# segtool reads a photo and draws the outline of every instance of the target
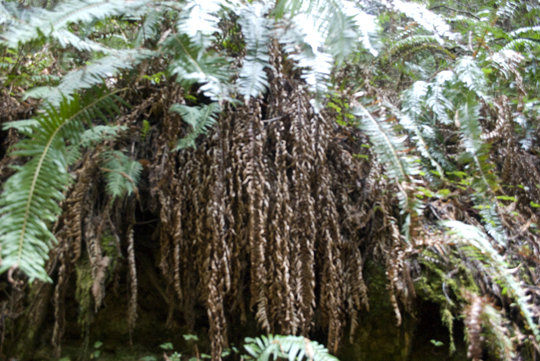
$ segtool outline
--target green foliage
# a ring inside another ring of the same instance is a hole
[[[239,92],[246,100],[252,97],[256,97],[263,92],[268,85],[267,76],[264,68],[270,68],[268,49],[270,41],[270,22],[266,15],[269,10],[269,6],[261,3],[253,3],[240,12],[239,24],[241,25],[246,44],[246,54],[243,65],[240,71],[240,78],[238,82]]]
[[[525,291],[518,281],[508,272],[509,267],[507,263],[504,259],[494,248],[483,232],[474,226],[465,224],[458,221],[445,221],[441,224],[451,229],[454,234],[460,238],[465,246],[470,246],[466,249],[471,253],[473,257],[479,260],[488,271],[487,273],[497,277],[498,281],[502,281],[510,291],[523,315],[530,329],[537,341],[540,341],[540,331],[533,318],[532,307],[530,303],[530,297],[526,295]]]
[[[404,142],[406,138],[402,136],[398,136],[393,128],[392,124],[385,119],[381,120],[376,119],[362,104],[358,103],[358,107],[352,112],[360,118],[360,128],[364,130],[373,144],[375,151],[380,158],[380,162],[387,166],[386,171],[391,178],[397,182],[408,180],[410,176],[419,175],[419,168],[415,158],[411,156],[403,156],[405,149]]]
[[[17,168],[17,172],[5,183],[3,192],[0,196],[0,238],[2,242],[2,264],[0,272],[13,268],[19,268],[31,279],[38,278],[44,280],[50,279],[43,268],[48,255],[48,250],[56,240],[49,228],[59,215],[60,209],[56,203],[63,199],[62,189],[72,180],[67,168],[68,163],[65,143],[78,144],[84,131],[83,122],[91,123],[95,118],[106,118],[101,109],[105,109],[112,114],[120,112],[114,101],[118,99],[115,94],[89,92],[83,99],[76,94],[71,101],[66,99],[58,107],[46,106],[43,113],[36,119],[36,123],[30,125],[31,131],[26,133],[29,137],[19,142],[11,153],[12,157],[27,157],[31,160]]]
[[[337,361],[337,358],[331,355],[325,347],[302,336],[291,336],[270,335],[257,338],[246,338],[244,346],[249,355],[245,358],[249,360],[267,361],[271,359],[275,360],[279,358],[284,358],[293,361],[311,360],[316,361]]]
[[[183,120],[191,126],[193,130],[185,137],[180,140],[174,150],[184,149],[190,147],[195,147],[196,143],[195,142],[198,136],[207,132],[209,128],[215,123],[215,116],[219,113],[220,108],[218,103],[210,103],[212,104],[191,107],[177,104],[173,105],[170,110],[178,113],[182,116]]]
[[[378,162],[386,168],[384,176],[396,190],[402,217],[398,221],[409,244],[424,208],[432,199],[466,198],[473,204],[465,211],[481,222],[485,232],[459,223],[446,223],[462,238],[468,238],[468,257],[480,260],[486,274],[498,276],[516,300],[533,334],[538,338],[529,305],[518,282],[506,272],[507,262],[491,246],[509,247],[504,202],[524,203],[536,211],[539,200],[504,194],[498,173],[503,166],[496,162],[491,132],[500,138],[503,125],[512,133],[512,140],[499,154],[524,149],[528,155],[537,153],[535,140],[540,107],[537,95],[540,79],[537,63],[540,47],[539,7],[533,3],[491,0],[481,4],[450,1],[443,6],[437,1],[428,2],[319,0],[249,1],[220,0],[155,3],[147,0],[65,0],[50,10],[7,2],[0,3],[0,79],[12,97],[29,88],[22,99],[35,98],[44,100],[34,119],[3,123],[4,129],[15,128],[24,136],[9,155],[27,160],[4,185],[0,199],[0,231],[2,263],[0,272],[18,267],[32,279],[48,279],[43,266],[55,237],[50,231],[60,212],[59,203],[71,178],[69,168],[79,157],[83,148],[91,148],[126,131],[128,127],[90,126],[100,119],[107,123],[123,112],[117,104],[126,104],[109,89],[125,86],[137,89],[140,82],[162,88],[175,81],[184,89],[184,97],[192,106],[176,104],[165,111],[178,113],[192,130],[173,147],[173,151],[197,146],[197,139],[209,132],[224,104],[260,98],[268,88],[273,52],[278,47],[286,54],[280,60],[293,80],[309,92],[314,112],[331,109],[340,128],[356,124],[370,138],[372,154],[353,154],[363,161]],[[107,183],[107,192],[113,200],[135,194],[143,166],[120,149],[103,151],[101,168]],[[247,349],[253,357],[314,358],[321,346],[294,336],[273,336],[250,340]],[[458,295],[460,283],[426,265],[441,280],[424,287],[432,294],[439,292],[443,320],[451,331],[453,298],[444,294],[445,287]],[[151,128],[146,119],[139,131],[144,142]],[[226,27],[234,29],[235,39],[223,34]],[[229,59],[232,48],[244,58]],[[108,87],[97,93],[93,89],[104,84]],[[525,194],[525,185],[517,186]]]
[[[220,100],[227,97],[229,92],[228,81],[230,74],[228,70],[228,66],[229,62],[223,57],[195,44],[185,35],[178,35],[170,38],[164,45],[175,53],[175,57],[171,62],[169,66],[169,71],[172,75],[176,75],[176,80],[186,88],[197,83],[202,85],[200,89],[204,94],[213,100]]]
[[[105,172],[105,176],[107,181],[107,193],[111,196],[113,200],[118,197],[122,197],[137,191],[136,186],[140,178],[141,173],[143,169],[141,163],[128,157],[122,151],[109,151],[102,154],[104,165],[101,170]]]
[[[150,125],[149,121],[145,119],[144,121],[143,119],[143,123],[141,131],[141,139],[143,142],[146,138],[150,130]]]

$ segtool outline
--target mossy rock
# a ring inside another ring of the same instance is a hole
[[[341,361],[448,361],[466,360],[466,349],[463,340],[462,327],[453,327],[457,330],[455,335],[457,351],[449,356],[449,347],[450,339],[448,329],[442,324],[439,307],[435,304],[418,300],[414,307],[416,313],[412,315],[402,310],[402,324],[398,327],[387,287],[388,281],[385,274],[386,268],[382,265],[369,261],[365,265],[364,274],[369,289],[370,311],[361,312],[359,319],[359,327],[354,336],[352,345],[348,340],[347,334],[338,356]]]

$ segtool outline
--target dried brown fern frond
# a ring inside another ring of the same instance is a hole
[[[137,273],[135,259],[134,238],[134,234],[133,225],[135,220],[133,215],[131,218],[126,234],[127,236],[127,255],[128,263],[129,285],[129,299],[128,303],[127,316],[128,326],[130,337],[130,345],[132,342],[132,337],[131,337],[137,318],[137,302],[138,286]]]
[[[516,356],[514,344],[508,334],[509,332],[503,323],[504,318],[501,317],[501,313],[494,306],[487,296],[480,297],[479,295],[465,291],[464,294],[471,304],[465,308],[464,313],[466,316],[465,320],[466,332],[469,344],[467,356],[474,361],[481,360],[483,355],[483,351],[488,345],[498,358],[506,360],[513,360]]]
[[[315,252],[316,224],[315,201],[312,187],[313,167],[316,159],[315,148],[312,143],[315,126],[312,112],[307,96],[298,84],[293,90],[291,96],[293,104],[291,116],[292,120],[290,128],[292,172],[291,177],[293,200],[293,211],[297,215],[291,227],[291,235],[293,247],[292,253],[293,257],[292,264],[293,272],[292,276],[295,281],[296,306],[299,317],[299,327],[302,334],[307,335],[311,326],[315,305]]]

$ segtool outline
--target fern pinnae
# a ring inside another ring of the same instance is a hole
[[[284,358],[290,361],[301,361],[305,360],[316,361],[339,361],[336,357],[330,354],[326,348],[318,343],[310,340],[305,337],[290,335],[286,336],[269,334],[268,337],[264,336],[253,338],[245,338],[246,345],[244,346],[250,355],[249,359],[253,359],[259,361],[268,361],[272,355],[274,360],[280,358]]]
[[[509,35],[514,37],[517,35],[525,33],[534,32],[540,32],[540,26],[530,26],[528,27],[524,27],[514,30],[509,33]],[[537,35],[539,34],[534,34]]]
[[[198,136],[206,132],[210,126],[215,123],[215,116],[220,110],[219,103],[215,102],[208,105],[195,106],[191,107],[179,104],[175,104],[171,106],[170,110],[180,114],[185,122],[192,126],[192,131],[186,136],[178,141],[177,146],[172,150],[175,151],[190,147],[195,147],[195,141]]]
[[[42,267],[43,261],[47,256],[47,247],[50,243],[42,238],[54,240],[54,235],[48,231],[45,221],[53,222],[60,210],[54,199],[58,200],[63,197],[61,191],[70,178],[65,170],[59,169],[67,166],[66,162],[48,164],[47,160],[56,143],[62,135],[72,141],[76,142],[83,130],[80,120],[86,119],[91,115],[87,111],[112,97],[114,93],[99,97],[71,114],[72,110],[81,107],[78,95],[68,104],[66,99],[61,105],[59,111],[49,105],[33,133],[33,138],[22,141],[20,150],[15,150],[11,155],[18,156],[38,156],[31,160],[16,173],[6,184],[6,188],[12,188],[2,194],[1,201],[2,205],[9,204],[6,199],[15,194],[24,196],[25,200],[21,198],[19,202],[11,201],[20,205],[23,211],[3,206],[0,210],[4,214],[0,219],[0,223],[5,227],[2,234],[5,238],[2,243],[2,252],[4,259],[3,270],[12,267],[18,267],[32,279],[37,278],[47,280],[48,276]],[[31,242],[33,247],[40,250],[33,256],[30,264],[23,262],[25,250],[25,242]],[[43,171],[47,169],[58,174],[54,181],[43,178]],[[7,240],[17,234],[16,247],[7,243]],[[29,239],[27,235],[30,224],[36,227]],[[25,182],[24,175],[31,175],[30,183]],[[40,216],[36,215],[35,207],[40,207]],[[28,183],[28,193],[22,188]],[[15,229],[12,224],[21,224]],[[60,153],[55,159],[59,157],[65,160]],[[78,120],[78,124],[70,124]],[[53,164],[55,169],[49,169]],[[18,180],[20,184],[13,184]]]
[[[399,181],[408,179],[408,176],[404,168],[400,158],[398,154],[398,150],[395,148],[394,143],[390,138],[386,130],[382,126],[371,114],[363,105],[358,102],[356,105],[359,108],[360,112],[356,112],[356,115],[360,116],[364,119],[368,119],[369,125],[365,125],[364,127],[371,139],[378,137],[382,137],[384,139],[384,143],[383,147],[387,148],[389,150],[393,160],[392,163],[394,164],[395,168],[399,170],[397,178]],[[384,150],[380,150],[380,154],[384,154]]]
[[[427,141],[419,128],[415,118],[402,113],[389,102],[385,102],[385,104],[400,121],[400,124],[404,126],[404,128],[414,133],[414,139],[421,154],[428,159],[432,165],[436,168],[440,175],[441,179],[446,179],[443,168],[434,158],[429,150],[429,146]]]
[[[169,72],[176,75],[178,82],[187,86],[197,83],[202,84],[200,91],[213,100],[217,100],[221,101],[228,97],[228,64],[225,58],[218,55],[205,54],[203,48],[193,43],[186,35],[177,34],[164,44],[171,48],[177,47],[174,50],[178,56],[169,66]]]
[[[246,50],[247,54],[244,59],[244,63],[240,71],[240,78],[238,82],[240,95],[244,95],[246,102],[250,96],[255,97],[264,91],[268,85],[267,75],[263,68],[270,68],[269,61],[270,57],[268,53],[270,37],[269,36],[269,21],[265,16],[270,8],[265,4],[255,3],[250,5],[241,11],[239,20],[246,44]]]
[[[36,87],[28,91],[24,95],[24,100],[30,97],[43,99],[49,103],[55,105],[59,105],[64,97],[69,98],[78,91],[88,89],[103,83],[104,79],[111,77],[119,73],[121,69],[130,69],[144,59],[149,58],[157,54],[155,52],[144,49],[131,50],[116,51],[112,54],[102,58],[82,68],[74,70],[65,75],[57,86],[50,86]]]

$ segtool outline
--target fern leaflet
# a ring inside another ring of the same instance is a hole
[[[198,136],[207,132],[209,127],[211,127],[215,122],[215,116],[220,112],[220,107],[218,103],[210,103],[212,104],[191,107],[177,104],[171,106],[170,110],[177,112],[180,114],[185,122],[192,126],[192,132],[178,142],[177,146],[173,149],[174,151],[190,147],[195,147],[195,142]]]

